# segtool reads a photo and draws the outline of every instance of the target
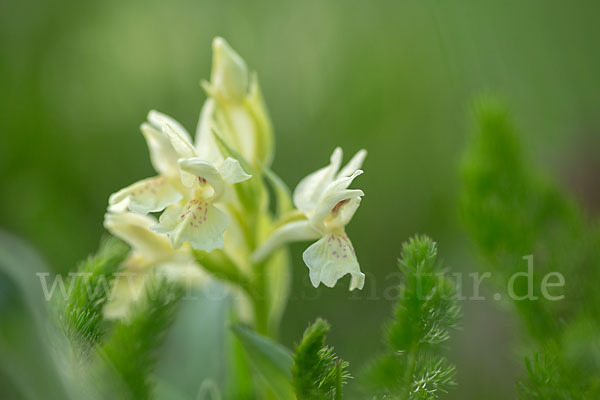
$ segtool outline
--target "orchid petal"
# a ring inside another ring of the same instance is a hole
[[[143,123],[141,126],[141,130],[146,140],[149,150],[152,163],[154,168],[158,173],[170,176],[177,176],[178,173],[177,164],[178,155],[175,151],[168,137],[160,130],[158,130],[148,123]]]
[[[228,225],[229,220],[226,214],[207,201],[196,200],[192,200],[182,207],[174,206],[166,209],[161,216],[158,224],[152,227],[155,232],[167,234],[173,248],[177,249],[182,246],[185,242],[189,242],[192,248],[199,250],[210,251],[224,247],[224,241],[223,234]]]
[[[223,194],[225,183],[220,173],[210,162],[196,158],[179,159],[180,168],[187,173],[192,175],[197,179],[204,179],[209,184],[210,184],[214,191],[213,198],[218,198]]]
[[[251,178],[251,175],[247,174],[242,168],[238,160],[234,159],[228,156],[221,165],[218,170],[224,181],[228,184],[233,184],[245,181]]]
[[[357,152],[347,164],[341,170],[337,175],[337,178],[340,178],[350,176],[356,171],[360,169],[362,165],[367,154],[367,152],[365,149],[361,149],[361,150]]]
[[[349,199],[349,201],[341,206],[338,212],[340,224],[345,227],[350,221],[354,215],[359,206],[361,202],[361,197],[353,197]]]
[[[184,127],[178,122],[174,119],[165,114],[159,112],[155,110],[151,110],[148,114],[147,118],[151,125],[158,129],[162,129],[163,125],[170,125],[177,134],[183,140],[188,143],[191,143],[192,140],[190,135]]]
[[[192,144],[172,127],[170,124],[165,124],[161,126],[162,131],[166,134],[170,141],[173,147],[177,153],[181,158],[192,157],[196,155],[195,150]]]
[[[223,161],[223,157],[221,153],[214,135],[213,130],[215,126],[214,116],[216,104],[214,98],[208,98],[205,102],[201,110],[196,132],[195,144],[196,148],[196,153],[198,157],[211,162],[216,165]]]
[[[361,272],[352,244],[346,235],[337,235],[331,234],[318,240],[303,252],[303,259],[310,271],[309,275],[312,284],[316,287],[321,283],[329,287],[334,287],[337,281],[346,274],[351,274],[350,291],[356,288],[363,289],[365,275]]]
[[[329,165],[310,174],[300,181],[293,193],[293,201],[297,208],[305,213],[309,212],[315,208],[321,195],[325,189],[333,180],[340,166],[342,157],[342,150],[338,146],[331,155]]]
[[[167,238],[152,231],[149,228],[157,223],[156,219],[152,217],[128,212],[116,214],[110,213],[105,214],[104,226],[115,236],[125,241],[132,247],[134,251],[144,255],[150,261],[154,261],[167,258],[171,256],[173,252]]]
[[[347,188],[358,175],[362,174],[362,170],[356,170],[352,176],[340,178],[332,182],[325,190],[318,204],[314,210],[314,214],[310,218],[313,222],[317,224],[324,220],[331,212],[336,205],[342,201],[358,197],[364,196],[364,191],[357,189],[348,190]]]

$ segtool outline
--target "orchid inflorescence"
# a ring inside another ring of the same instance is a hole
[[[300,181],[292,195],[270,167],[273,156],[273,132],[255,74],[250,74],[244,61],[221,37],[213,40],[214,55],[210,82],[202,83],[208,97],[202,108],[194,142],[186,129],[171,117],[151,110],[146,121],[141,126],[157,176],[141,180],[111,195],[104,225],[112,234],[131,244],[132,250],[125,264],[129,270],[143,273],[152,270],[170,271],[169,276],[195,275],[201,282],[204,268],[211,263],[210,271],[215,275],[215,259],[224,260],[250,282],[249,295],[270,298],[267,314],[274,314],[277,289],[269,274],[281,276],[289,266],[284,245],[294,241],[317,240],[304,251],[302,257],[308,268],[311,283],[316,287],[321,283],[332,288],[346,273],[351,275],[350,290],[363,287],[364,279],[352,243],[344,231],[360,204],[364,191],[348,188],[359,174],[367,151],[361,150],[342,168],[342,149],[335,148],[328,165],[310,174]],[[277,207],[275,213],[269,210],[269,195],[275,193]],[[126,309],[108,305],[116,316],[126,315]]]

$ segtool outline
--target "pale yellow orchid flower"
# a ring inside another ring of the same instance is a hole
[[[349,223],[357,209],[364,194],[360,189],[347,189],[354,179],[363,172],[360,168],[366,155],[366,150],[359,151],[341,171],[342,152],[341,148],[336,148],[331,156],[329,165],[305,177],[297,186],[292,197],[296,208],[304,214],[305,219],[292,221],[277,229],[254,253],[253,258],[257,262],[266,258],[273,250],[286,243],[293,241],[320,239],[304,250],[303,259],[309,269],[310,280],[315,288],[321,283],[332,288],[340,278],[347,274],[351,275],[350,291],[356,288],[362,289],[365,277],[360,268],[353,246],[345,231],[345,226]]]
[[[154,231],[168,236],[172,247],[176,249],[188,241],[194,249],[210,251],[224,246],[223,234],[229,222],[227,215],[213,204],[223,196],[227,185],[241,182],[250,178],[243,170],[237,160],[229,157],[217,162],[218,167],[210,161],[206,161],[207,152],[194,147],[187,131],[172,118],[152,110],[147,118],[151,123],[142,125],[142,131],[147,138],[153,163],[160,175],[134,184],[112,195],[109,200],[109,211],[119,211],[125,208],[141,214],[163,211],[157,224],[150,228]]]
[[[229,223],[229,217],[214,204],[223,196],[226,185],[241,182],[251,177],[243,171],[238,161],[227,157],[218,168],[210,163],[199,158],[186,158],[178,161],[182,172],[196,178],[189,188],[189,195],[183,200],[168,207],[160,217],[159,223],[152,228],[155,232],[167,234],[173,248],[178,249],[184,242],[189,242],[194,249],[208,251],[224,247],[224,241],[223,234]]]

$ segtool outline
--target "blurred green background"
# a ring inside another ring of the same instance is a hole
[[[340,144],[349,156],[362,147],[369,151],[364,174],[355,182],[367,195],[348,230],[368,279],[362,293],[348,293],[346,280],[335,289],[312,289],[299,254],[307,246],[294,245],[295,275],[292,296],[282,327],[282,340],[289,346],[299,339],[308,321],[322,315],[333,324],[330,342],[341,356],[350,361],[353,372],[380,347],[381,324],[390,314],[392,286],[398,282],[395,265],[401,243],[414,233],[428,233],[438,242],[441,256],[454,271],[477,271],[477,259],[458,218],[459,172],[461,157],[471,126],[469,109],[473,99],[482,94],[500,95],[508,104],[533,163],[545,168],[593,210],[600,206],[598,179],[600,152],[600,26],[597,21],[600,5],[597,1],[520,0],[303,1],[136,1],[2,0],[0,7],[0,183],[0,227],[21,236],[37,248],[55,272],[65,272],[95,249],[103,233],[102,220],[109,193],[153,173],[139,125],[151,108],[173,115],[192,131],[205,96],[197,83],[210,76],[210,42],[215,35],[224,36],[257,72],[276,131],[277,145],[274,168],[291,187],[309,172],[325,164],[332,149]],[[459,387],[451,396],[457,398],[513,398],[513,383],[522,362],[516,351],[518,329],[501,304],[465,301],[463,329],[455,335],[451,356],[458,368]]]

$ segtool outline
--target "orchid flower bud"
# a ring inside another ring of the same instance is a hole
[[[213,41],[213,60],[211,76],[211,87],[213,94],[226,102],[230,102],[235,104],[239,104],[243,102],[248,92],[248,70],[245,62],[229,45],[222,37],[216,37]]]

